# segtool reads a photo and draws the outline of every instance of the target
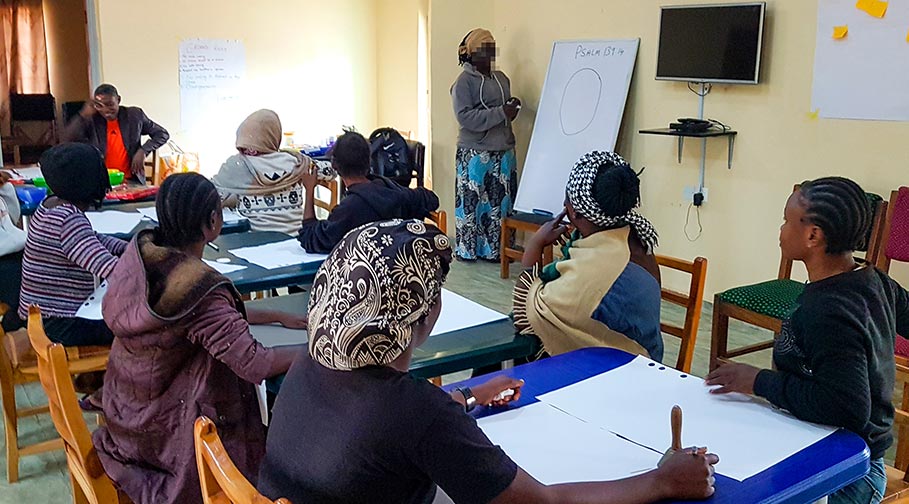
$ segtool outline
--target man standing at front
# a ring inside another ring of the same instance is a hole
[[[102,152],[107,168],[122,171],[128,179],[145,185],[145,173],[144,162],[147,154],[162,146],[169,138],[169,133],[161,126],[150,119],[141,108],[120,106],[121,99],[116,88],[109,84],[102,84],[95,90],[92,100],[85,104],[79,115],[70,121],[63,134],[63,140],[67,142],[82,142],[94,145]],[[149,140],[142,144],[141,139],[143,135],[150,136]]]

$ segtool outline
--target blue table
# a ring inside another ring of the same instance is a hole
[[[847,485],[863,476],[868,471],[870,454],[864,440],[852,433],[842,429],[759,474],[741,482],[717,474],[716,494],[706,502],[735,504],[766,503],[786,503],[801,504],[813,502]],[[518,408],[538,401],[535,397],[619,367],[631,361],[635,357],[619,350],[604,348],[588,348],[553,357],[445,387],[449,391],[456,387],[476,385],[485,381],[496,374],[502,374],[526,380],[521,399],[513,406]],[[503,409],[478,408],[475,416],[480,417],[501,413]]]
[[[230,279],[241,293],[270,290],[288,286],[308,284],[313,281],[321,262],[307,263],[269,270],[248,262],[229,253],[229,250],[260,245],[292,239],[290,235],[278,232],[265,232],[251,231],[246,233],[222,234],[213,243],[219,250],[215,250],[210,246],[205,247],[204,258],[210,260],[216,260],[220,258],[228,258],[232,264],[245,265],[245,269],[225,275]]]

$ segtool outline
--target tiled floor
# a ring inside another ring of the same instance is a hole
[[[0,504],[27,503],[60,503],[71,502],[71,493],[65,459],[63,452],[53,452],[24,458],[20,462],[20,482],[10,485],[6,480],[6,455],[0,456]],[[499,279],[499,265],[479,262],[475,263],[454,263],[446,287],[468,297],[483,305],[506,313],[511,310],[511,288],[520,268],[512,268],[512,280]],[[693,374],[703,376],[708,369],[711,315],[710,306],[704,306],[692,370]],[[20,438],[25,442],[47,439],[54,434],[54,429],[48,416],[40,416],[23,420],[19,426]],[[769,338],[769,332],[733,322],[730,327],[730,345],[737,346],[756,342]],[[17,390],[17,402],[24,407],[43,404],[46,400],[38,384],[31,384]],[[678,344],[674,337],[667,336],[664,362],[674,363],[678,353]],[[671,305],[665,305],[663,318],[680,324],[684,317],[684,310]],[[749,356],[741,361],[767,367],[770,362],[770,350]],[[446,378],[446,382],[462,378],[466,373],[460,373]],[[90,418],[89,425],[94,425]]]

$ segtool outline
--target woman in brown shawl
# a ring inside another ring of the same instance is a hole
[[[229,157],[212,180],[218,189],[226,207],[235,208],[250,221],[251,229],[258,231],[276,231],[296,235],[303,220],[303,206],[305,191],[301,184],[301,176],[309,172],[312,164],[317,163],[319,178],[325,180],[335,179],[336,174],[328,162],[318,163],[298,152],[289,150],[280,150],[282,127],[279,117],[274,111],[263,109],[253,113],[242,122],[237,131],[236,146],[239,153]]]
[[[278,322],[288,327],[306,327],[305,317],[251,310],[246,312],[233,283],[200,260],[206,243],[218,236],[222,225],[220,197],[212,183],[197,173],[168,176],[159,190],[156,205],[160,227],[140,233],[129,245],[108,280],[110,287],[103,301],[103,317],[115,335],[105,379],[103,402],[106,424],[94,432],[93,441],[107,474],[136,504],[202,503],[193,445],[193,421],[202,414],[213,420],[232,460],[246,477],[254,481],[264,451],[265,431],[261,421],[254,386],[266,378],[286,372],[298,347],[267,349],[251,337],[248,325]]]

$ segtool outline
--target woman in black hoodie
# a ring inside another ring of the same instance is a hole
[[[314,196],[318,179],[316,173],[303,174],[302,180],[306,193],[303,224],[298,237],[302,247],[309,253],[328,253],[352,229],[373,222],[392,219],[425,219],[440,206],[438,198],[433,192],[423,188],[409,189],[381,176],[370,175],[370,148],[365,138],[357,132],[350,132],[339,137],[332,150],[332,166],[338,172],[347,191],[345,198],[333,209],[327,220],[318,220],[315,215]]]

